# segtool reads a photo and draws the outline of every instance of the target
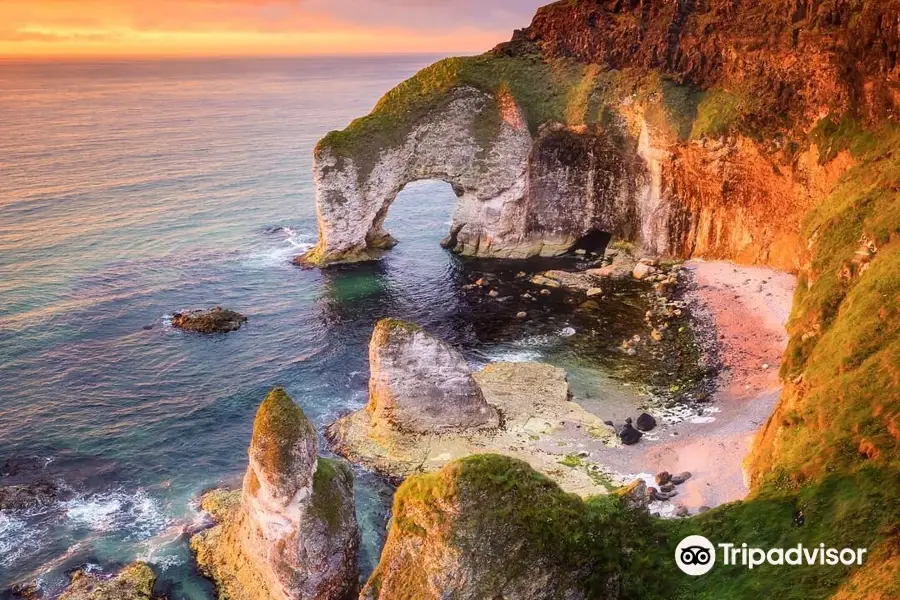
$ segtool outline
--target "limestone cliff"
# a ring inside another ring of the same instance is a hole
[[[435,177],[452,182],[460,199],[447,246],[482,257],[562,253],[599,230],[664,254],[726,258],[798,271],[799,283],[782,375],[787,385],[748,462],[752,496],[673,527],[680,534],[701,532],[712,539],[752,531],[755,542],[781,547],[795,544],[869,547],[871,558],[860,570],[813,568],[804,576],[716,569],[686,586],[668,562],[646,573],[645,582],[667,581],[679,590],[636,594],[630,597],[722,597],[900,598],[898,515],[900,511],[900,399],[898,313],[900,258],[900,131],[896,122],[900,99],[900,2],[835,0],[671,0],[565,0],[540,9],[532,24],[486,55],[438,62],[392,91],[365,117],[323,139],[316,151],[320,242],[305,260],[314,264],[369,258],[389,243],[380,225],[396,190],[414,178]],[[484,173],[483,178],[461,178],[456,170],[405,168],[453,154],[457,138],[472,150],[465,173]],[[479,94],[484,101],[464,116],[441,112],[464,94]],[[434,140],[423,134],[442,113],[460,135]],[[421,565],[386,554],[384,564],[417,573]],[[520,117],[526,125],[513,143],[508,140]],[[509,193],[499,196],[483,184],[496,181]],[[373,194],[374,184],[388,180],[400,183]],[[370,595],[381,589],[376,578],[368,585]],[[440,511],[444,495],[428,506]]]
[[[593,1],[553,3],[539,11],[532,25],[486,55],[438,62],[388,93],[369,115],[324,138],[317,147],[315,168],[320,234],[318,246],[298,261],[316,265],[375,258],[395,242],[382,226],[390,204],[405,184],[418,179],[442,179],[452,184],[458,198],[446,246],[464,254],[492,257],[518,257],[562,254],[599,231],[638,243],[659,254],[731,258],[797,270],[801,216],[823,199],[852,161],[849,154],[818,146],[830,141],[817,134],[843,119],[892,119],[899,100],[897,1],[874,3],[775,1],[764,6],[747,1]]]
[[[344,462],[317,457],[318,444],[315,431],[299,407],[279,388],[270,393],[258,411],[249,452],[249,464],[239,502],[203,502],[220,522],[216,527],[194,537],[191,542],[200,569],[214,581],[222,600],[344,600],[353,597],[358,588],[357,555],[359,540],[353,496],[353,475]]]
[[[643,531],[649,517],[639,508],[632,508],[621,495],[599,497],[586,503],[579,498],[561,491],[553,482],[531,470],[525,462],[496,455],[479,455],[453,462],[437,473],[410,478],[398,489],[394,500],[392,525],[380,562],[361,594],[361,600],[481,600],[489,598],[514,598],[518,600],[613,600],[634,592],[636,582],[630,575],[631,562],[654,538],[634,536],[634,532]]]

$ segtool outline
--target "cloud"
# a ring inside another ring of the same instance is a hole
[[[483,50],[509,37],[514,28],[527,25],[535,9],[547,0],[154,0],[6,0],[0,4],[0,41],[21,42],[28,48],[65,42],[95,42],[110,45],[117,40],[150,51],[152,44],[165,44],[168,50],[176,51],[179,38],[202,49],[205,40],[216,39],[216,48],[226,45],[226,38],[231,37],[234,53],[239,53],[249,44],[259,51],[284,49],[290,52],[340,51],[347,48],[356,51],[456,51]],[[0,50],[9,51],[11,44],[7,43]]]

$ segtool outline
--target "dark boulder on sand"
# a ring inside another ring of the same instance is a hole
[[[655,418],[647,413],[643,413],[637,418],[636,425],[637,429],[646,432],[653,430],[656,427],[657,423]]]
[[[630,418],[627,418],[625,425],[617,432],[623,444],[628,445],[636,444],[643,437],[643,433],[634,428]]]

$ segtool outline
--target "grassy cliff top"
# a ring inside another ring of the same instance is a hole
[[[564,492],[551,480],[533,470],[526,462],[509,457],[489,454],[471,456],[451,463],[438,472],[408,478],[395,494],[393,511],[394,521],[383,559],[370,581],[392,597],[415,598],[431,597],[425,587],[428,567],[417,560],[402,564],[398,578],[397,563],[390,567],[386,565],[407,541],[418,538],[433,544],[445,544],[462,550],[462,568],[471,574],[474,597],[493,597],[510,580],[530,578],[537,571],[549,574],[560,588],[547,591],[562,594],[562,588],[575,582],[591,597],[601,594],[611,578],[620,578],[623,589],[636,594],[655,584],[631,576],[631,564],[645,560],[621,551],[625,544],[650,561],[657,560],[651,552],[642,553],[646,545],[656,543],[653,532],[646,528],[649,519],[646,515],[626,509],[623,499],[618,495],[603,496],[586,502],[576,495]],[[384,580],[387,572],[380,569],[394,569],[391,581]]]

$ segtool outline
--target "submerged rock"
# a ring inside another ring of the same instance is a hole
[[[554,482],[532,470],[526,462],[491,454],[473,456],[451,463],[437,473],[411,477],[398,489],[394,499],[392,525],[379,563],[364,588],[360,600],[479,600],[505,598],[524,600],[567,599],[618,599],[623,568],[647,518],[643,508],[632,508],[631,496],[612,495],[590,500],[605,507],[600,511],[590,511],[586,502],[573,495],[564,493]]]
[[[163,600],[153,595],[153,588],[157,578],[150,566],[144,563],[136,563],[127,567],[111,579],[104,579],[78,570],[73,574],[71,585],[62,595],[60,600]]]
[[[40,482],[16,485],[0,486],[0,510],[22,510],[50,505],[60,500],[64,500],[69,496],[66,492],[60,489],[58,485],[49,481],[38,481]]]
[[[545,287],[556,288],[565,288],[570,290],[588,293],[589,296],[602,294],[599,278],[589,271],[575,272],[556,270],[552,270],[536,275],[531,279],[531,283]],[[594,293],[590,293],[593,289]]]
[[[183,330],[204,333],[225,333],[238,330],[248,319],[240,313],[219,307],[215,307],[208,310],[195,310],[175,313],[172,318],[172,325]]]
[[[499,423],[498,411],[486,402],[463,356],[450,345],[430,335],[416,325],[393,319],[384,319],[376,325],[369,347],[370,370],[368,411],[372,417],[373,425],[409,432],[426,433],[438,431],[458,431],[497,427]]]
[[[357,553],[360,540],[355,514],[352,471],[343,461],[317,458],[318,445],[315,430],[298,407],[280,387],[270,393],[257,413],[249,454],[250,462],[240,495],[217,492],[204,497],[203,506],[220,522],[217,526],[193,537],[191,542],[200,570],[215,581],[221,600],[348,600],[358,589]]]

